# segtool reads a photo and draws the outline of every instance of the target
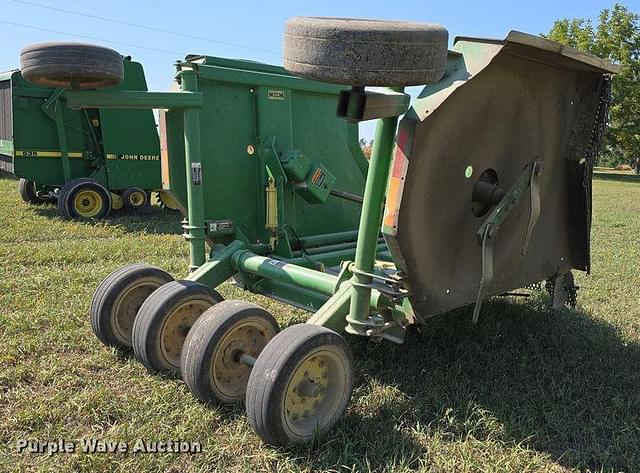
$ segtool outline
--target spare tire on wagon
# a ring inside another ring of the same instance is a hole
[[[120,84],[124,78],[123,57],[116,51],[109,48],[87,44],[71,42],[48,42],[29,45],[21,50],[20,57],[21,74],[28,82],[46,87],[80,89],[97,89]]]

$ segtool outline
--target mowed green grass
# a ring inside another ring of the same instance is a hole
[[[471,326],[469,308],[438,317],[411,333],[403,346],[349,338],[356,360],[355,390],[349,409],[340,423],[316,445],[277,449],[265,447],[252,431],[241,408],[220,408],[197,403],[180,379],[149,374],[135,359],[102,346],[91,332],[87,314],[93,291],[104,277],[123,264],[142,261],[163,267],[179,278],[185,274],[189,255],[177,217],[154,208],[145,213],[117,213],[105,223],[87,224],[59,220],[53,207],[31,207],[19,201],[15,180],[5,177],[0,178],[0,447],[0,471],[303,471],[425,471],[429,472],[640,471],[640,180],[594,180],[593,275],[577,275],[581,287],[578,310],[549,311],[545,295],[494,300],[484,306],[479,326]],[[178,439],[202,442],[202,454],[77,454],[48,456],[16,453],[16,441],[23,438],[45,440],[91,438],[129,441]],[[246,298],[267,306],[284,325],[305,320],[302,312],[224,285],[220,291],[226,298]]]

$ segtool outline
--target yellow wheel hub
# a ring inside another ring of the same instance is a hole
[[[240,355],[245,354],[256,358],[269,341],[275,336],[273,329],[267,321],[257,318],[246,319],[235,326],[230,328],[227,335],[221,341],[214,355],[210,370],[210,376],[213,387],[224,397],[231,399],[241,398],[245,393],[251,369],[240,361]]]
[[[188,332],[199,316],[212,305],[211,302],[197,299],[191,299],[184,302],[176,307],[168,317],[163,326],[160,337],[160,352],[169,364],[177,368],[180,368],[180,358],[181,350]]]
[[[344,378],[344,368],[334,352],[327,350],[320,350],[312,354],[299,364],[290,380],[284,399],[284,412],[285,420],[293,430],[308,430],[310,425],[322,425],[325,419],[329,418],[333,415],[341,397],[341,385],[340,380]]]
[[[131,346],[131,339],[133,323],[138,312],[143,303],[153,291],[166,282],[162,279],[151,277],[136,280],[122,291],[114,302],[111,311],[111,318],[115,336],[126,345]]]
[[[146,197],[142,192],[136,191],[137,192],[132,192],[129,196],[129,204],[134,207],[138,207],[144,204],[145,198]]]
[[[103,206],[103,200],[100,194],[96,191],[89,189],[82,189],[75,195],[73,202],[74,208],[77,214],[82,217],[89,218],[94,217],[99,214]]]

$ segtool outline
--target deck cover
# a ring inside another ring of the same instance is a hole
[[[491,168],[497,175],[500,188],[508,190],[532,161],[542,161],[543,169],[539,177],[541,211],[533,231],[526,256],[521,253],[530,215],[530,194],[526,193],[508,217],[494,240],[494,276],[487,295],[497,295],[572,269],[588,271],[590,266],[591,176],[593,161],[593,129],[600,122],[609,78],[618,69],[605,61],[544,39],[512,31],[504,41],[458,38],[449,57],[447,71],[442,81],[426,87],[400,125],[396,153],[392,167],[383,227],[383,233],[398,268],[406,273],[412,306],[419,319],[476,302],[482,273],[481,248],[476,233],[488,214],[477,218],[472,211],[472,191],[482,173]]]

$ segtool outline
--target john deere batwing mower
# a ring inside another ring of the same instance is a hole
[[[150,191],[159,191],[155,196],[163,205],[176,209],[176,204],[169,193],[162,190],[159,141],[152,110],[112,110],[105,108],[69,109],[66,104],[65,91],[106,87],[105,91],[147,91],[142,65],[110,49],[75,43],[43,43],[25,48],[21,53],[21,69],[0,73],[0,170],[20,177],[18,189],[23,200],[29,204],[56,203],[63,218],[104,218],[111,210],[124,207],[138,209],[149,205]]]
[[[308,441],[329,429],[346,410],[353,388],[353,356],[344,334],[403,343],[407,327],[456,308],[475,304],[472,319],[477,322],[483,300],[548,279],[555,307],[572,301],[575,291],[571,270],[590,271],[591,170],[606,124],[611,75],[617,69],[605,61],[538,37],[512,31],[503,41],[458,37],[448,52],[448,31],[434,24],[320,18],[293,18],[286,24],[283,68],[203,56],[189,56],[177,64],[175,92],[66,91],[67,105],[76,108],[162,108],[163,171],[170,188],[188,214],[183,227],[190,246],[190,273],[179,281],[160,268],[142,264],[127,265],[107,277],[96,290],[90,311],[93,331],[105,345],[130,349],[150,371],[179,373],[198,400],[225,404],[244,403],[252,426],[261,438],[273,446]],[[281,329],[272,314],[253,303],[223,299],[215,288],[230,278],[247,290],[310,311],[308,322]],[[378,119],[371,160],[367,163],[357,146],[357,122]],[[403,88],[412,85],[425,85],[412,107]]]

